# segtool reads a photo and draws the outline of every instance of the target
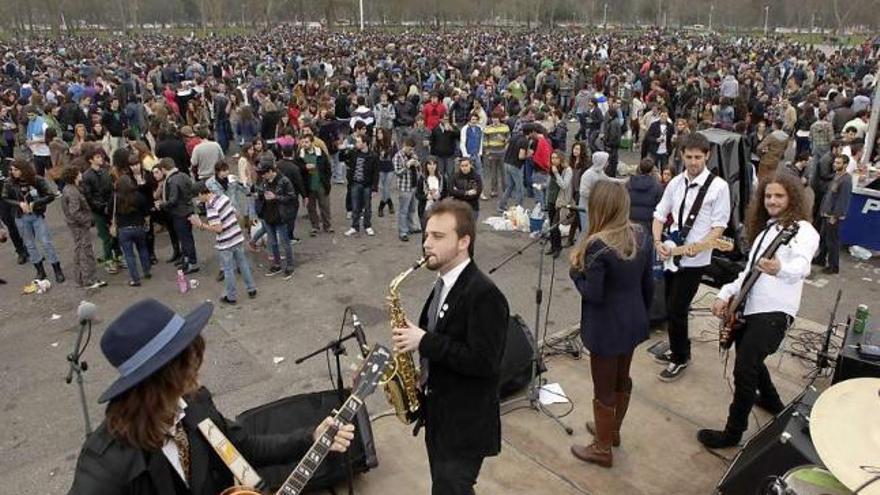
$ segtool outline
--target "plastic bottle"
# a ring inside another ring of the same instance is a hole
[[[189,285],[184,274],[182,269],[177,269],[177,277],[176,281],[180,292],[182,294],[186,293],[189,289]]]

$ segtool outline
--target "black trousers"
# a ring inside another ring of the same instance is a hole
[[[483,461],[483,457],[467,457],[438,455],[428,442],[427,449],[430,471],[432,479],[431,495],[475,495],[474,489]]]
[[[699,287],[704,267],[682,267],[676,273],[666,273],[666,283],[667,327],[670,349],[672,353],[672,360],[676,363],[683,364],[689,362],[691,355],[691,344],[688,331],[688,314],[691,303]]]
[[[6,227],[10,238],[14,246],[16,253],[20,255],[27,255],[27,251],[22,238],[17,228],[15,221],[15,217],[12,205],[11,205],[5,201],[0,200],[0,219]]]
[[[839,270],[839,265],[840,249],[841,249],[839,232],[840,224],[840,220],[837,220],[834,224],[830,224],[827,218],[823,218],[820,233],[820,244],[819,251],[816,259],[824,265],[827,258],[828,267],[834,270]]]
[[[781,312],[772,312],[745,316],[745,324],[735,336],[736,356],[734,367],[734,397],[730,405],[726,429],[735,432],[744,432],[748,427],[748,418],[755,401],[756,393],[760,392],[763,399],[772,402],[779,402],[779,396],[764,362],[767,357],[776,351],[783,339],[786,331],[793,320],[791,316]]]

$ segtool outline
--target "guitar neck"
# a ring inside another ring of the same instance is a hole
[[[299,495],[303,490],[329,452],[335,436],[338,431],[337,427],[331,426],[317,439],[275,495]],[[334,417],[337,424],[350,423],[363,403],[357,396],[351,395],[339,410]]]
[[[758,269],[757,260],[755,260],[754,264],[744,280],[739,291],[732,300],[730,306],[734,311],[738,311],[744,303],[746,298],[754,285],[763,272]],[[780,238],[776,238],[765,251],[760,255],[758,259],[769,259],[774,257],[778,249],[783,245]]]

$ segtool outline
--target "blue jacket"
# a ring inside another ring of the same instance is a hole
[[[594,241],[587,247],[583,271],[572,269],[570,275],[581,295],[581,314],[580,331],[582,340],[591,353],[605,358],[633,352],[636,346],[649,338],[649,315],[653,294],[653,271],[654,249],[649,235],[639,228],[637,232],[638,251],[633,259],[622,260],[600,240]]]
[[[663,194],[662,187],[653,175],[638,175],[630,177],[627,187],[629,191],[631,205],[629,217],[631,221],[642,223],[650,223],[653,218],[653,213]]]

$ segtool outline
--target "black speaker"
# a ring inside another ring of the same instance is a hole
[[[748,440],[731,464],[717,487],[717,492],[723,495],[750,495],[758,493],[770,480],[771,476],[781,476],[794,467],[806,464],[823,465],[809,435],[809,415],[815,402],[819,395],[818,391],[810,387],[790,404],[778,415]]]
[[[255,434],[269,434],[288,433],[305,429],[312,430],[340,404],[337,390],[328,390],[284,398],[243,412],[235,419],[249,432]],[[355,474],[362,473],[379,466],[367,407],[363,404],[355,417],[355,440],[349,448],[351,467]],[[345,455],[331,452],[306,486],[306,492],[330,488],[347,479]],[[257,470],[269,486],[277,489],[287,478],[300,460],[297,459],[288,464],[263,467]],[[345,390],[346,398],[351,390]]]
[[[500,397],[505,398],[519,391],[528,385],[531,379],[532,363],[535,356],[533,335],[521,316],[517,314],[510,316],[505,349],[502,359],[500,371],[499,390]],[[542,372],[547,370],[539,357],[538,366]]]
[[[876,377],[880,378],[880,361],[868,359],[861,355],[853,346],[866,343],[875,343],[875,341],[880,341],[880,329],[876,330],[867,330],[861,334],[856,334],[851,331],[852,323],[852,318],[847,328],[843,344],[838,355],[832,382],[834,384],[847,379],[862,377]]]

